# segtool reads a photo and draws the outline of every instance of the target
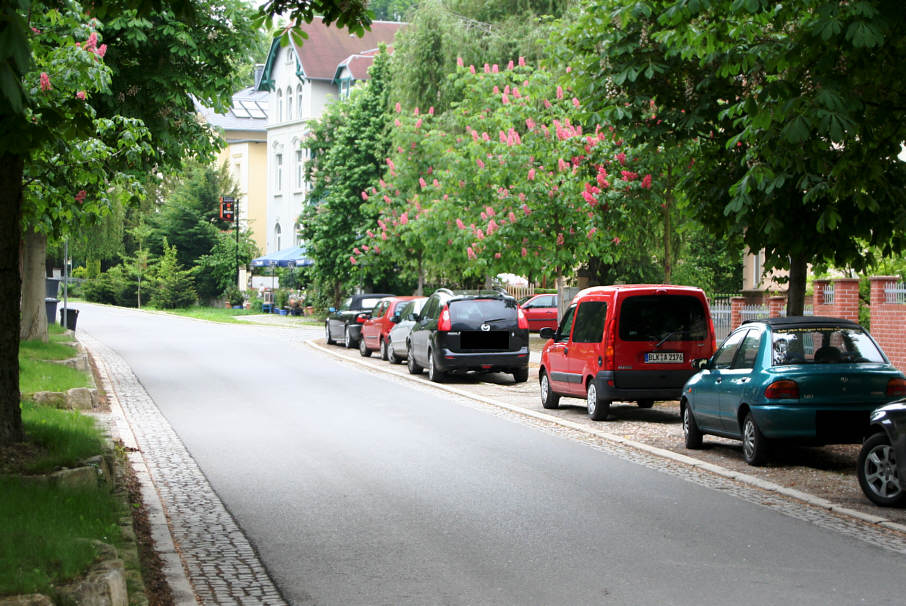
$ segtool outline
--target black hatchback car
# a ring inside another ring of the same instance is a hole
[[[430,380],[440,383],[448,373],[481,372],[504,372],[513,374],[515,382],[525,382],[528,377],[529,351],[529,332],[527,319],[514,298],[505,293],[497,291],[456,292],[443,288],[434,292],[426,302],[408,337],[408,369],[411,374],[420,374],[426,367]]]
[[[906,506],[906,400],[897,400],[875,410],[870,417],[870,431],[862,446],[858,460],[857,477],[864,494],[874,503],[881,506]]]
[[[369,318],[373,309],[382,298],[395,296],[391,294],[371,293],[352,295],[346,299],[339,309],[330,308],[325,324],[325,335],[327,344],[333,344],[338,341],[342,341],[346,348],[352,348],[357,346],[361,335],[361,326]]]

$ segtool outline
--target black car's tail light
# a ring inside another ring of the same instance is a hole
[[[449,307],[445,305],[442,310],[438,320],[437,331],[450,331],[452,327],[451,319],[450,314]]]
[[[528,321],[522,308],[517,306],[518,329],[524,329],[528,330],[529,328]]]
[[[897,397],[906,396],[906,379],[900,378],[893,378],[888,381],[886,392],[886,395],[890,397]]]
[[[768,399],[799,399],[799,391],[798,384],[792,380],[779,380],[772,383],[765,388],[764,396]]]

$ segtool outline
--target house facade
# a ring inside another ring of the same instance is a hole
[[[310,156],[305,141],[310,131],[308,122],[318,119],[332,100],[345,96],[356,81],[367,80],[367,72],[380,44],[391,44],[396,33],[403,24],[392,22],[375,22],[361,39],[344,29],[325,26],[320,18],[316,18],[309,24],[303,24],[302,29],[308,36],[301,46],[292,41],[283,47],[278,39],[274,41],[255,89],[258,93],[267,95],[269,111],[266,130],[266,190],[264,238],[264,249],[267,254],[300,245],[299,217],[311,191],[311,184],[305,181],[305,168]]]
[[[239,194],[235,205],[240,228],[244,231],[250,230],[254,241],[260,253],[266,251],[266,231],[267,223],[266,210],[267,140],[268,112],[268,95],[249,87],[233,95],[231,109],[225,114],[216,114],[210,108],[198,107],[201,118],[216,129],[227,143],[216,158],[218,165],[226,164],[239,189]]]

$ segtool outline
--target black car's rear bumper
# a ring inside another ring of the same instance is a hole
[[[436,368],[443,372],[465,372],[469,371],[490,372],[510,372],[516,369],[529,366],[529,349],[527,346],[515,351],[505,352],[492,352],[466,353],[456,352],[442,347],[435,359]]]

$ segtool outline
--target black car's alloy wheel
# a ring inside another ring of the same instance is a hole
[[[335,340],[331,337],[330,328],[329,322],[325,324],[325,333],[326,343],[331,345],[335,344]]]
[[[859,455],[857,473],[860,486],[867,497],[876,504],[882,506],[901,506],[906,505],[906,487],[899,475],[895,453],[886,434],[877,432],[865,441]]]
[[[428,353],[428,376],[431,381],[439,383],[443,381],[445,377],[445,373],[437,369],[434,356],[433,351],[429,350]]]
[[[515,383],[523,383],[527,381],[529,375],[529,371],[528,367],[519,367],[512,371]]]
[[[344,346],[348,349],[355,347],[355,343],[350,332],[350,329],[347,325],[344,329]]]

